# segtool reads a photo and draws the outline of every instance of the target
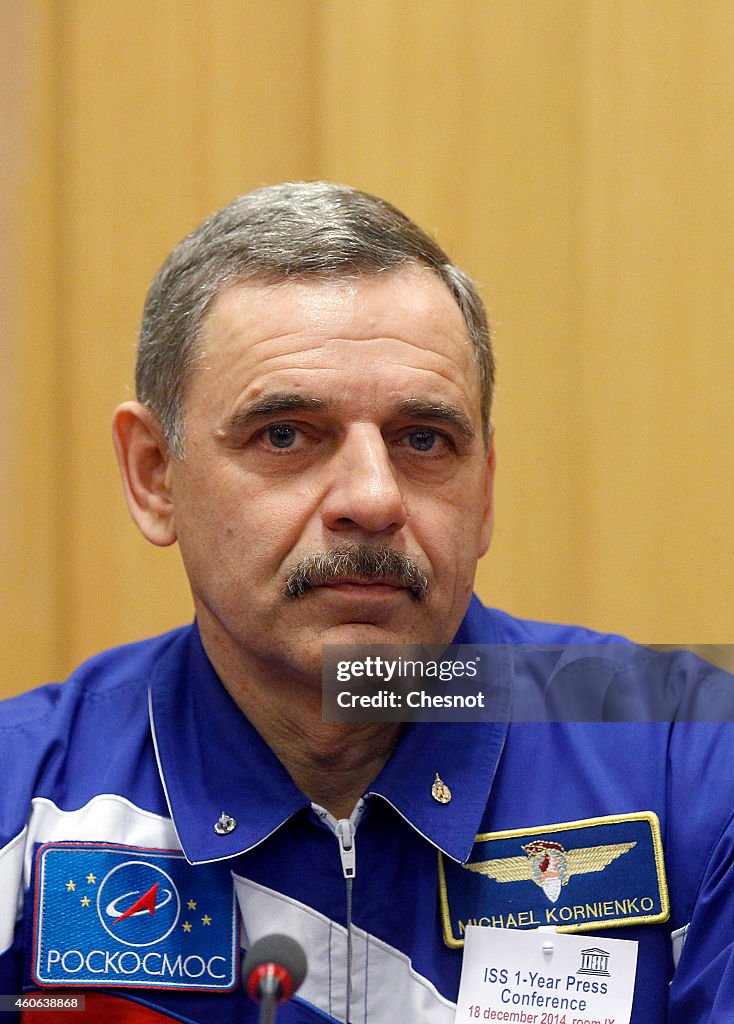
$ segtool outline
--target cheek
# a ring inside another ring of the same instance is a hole
[[[246,485],[242,487],[236,500],[230,506],[238,522],[252,531],[252,539],[259,546],[269,544],[279,550],[295,545],[299,539],[318,518],[320,502],[316,488],[300,484],[281,485],[267,484],[258,481],[256,486]]]
[[[252,574],[269,577],[291,558],[295,548],[308,546],[306,538],[313,534],[315,545],[319,544],[318,496],[313,490],[302,486],[277,486],[230,471],[199,505],[189,527],[195,537],[195,531],[216,544],[234,571],[246,563]],[[211,554],[216,557],[216,549]]]
[[[460,489],[454,494],[437,496],[430,502],[425,500],[412,503],[409,513],[409,526],[436,573],[457,578],[472,578],[479,552],[482,517],[477,496],[472,492],[468,495],[466,489]]]

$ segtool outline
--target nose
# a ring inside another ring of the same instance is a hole
[[[322,507],[322,521],[327,528],[334,531],[392,535],[406,523],[407,515],[399,480],[379,428],[368,424],[355,424],[334,453],[329,469],[330,475]]]

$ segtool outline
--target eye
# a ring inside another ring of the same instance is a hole
[[[296,428],[286,424],[277,424],[268,428],[266,433],[269,441],[274,447],[282,449],[289,448],[295,443],[297,435]]]
[[[423,452],[429,451],[435,446],[437,439],[436,432],[429,430],[420,430],[411,432],[407,435],[409,444],[413,449]]]

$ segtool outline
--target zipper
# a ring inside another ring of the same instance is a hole
[[[345,1022],[350,1024],[352,987],[352,959],[353,955],[352,934],[352,895],[353,883],[356,873],[356,830],[365,809],[365,801],[360,798],[349,818],[337,819],[324,808],[316,804],[312,804],[313,811],[319,818],[333,833],[338,840],[340,857],[343,875],[345,880],[346,896],[347,945],[347,973]]]
[[[356,828],[351,819],[338,819],[335,824],[335,833],[339,842],[339,850],[344,878],[349,881],[354,879],[356,871],[356,855],[355,838]]]

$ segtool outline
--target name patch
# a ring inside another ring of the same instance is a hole
[[[558,932],[580,932],[634,924],[648,924],[668,920],[669,904],[658,818],[651,811],[632,814],[581,820],[512,831],[477,835],[470,860],[463,866],[439,854],[439,881],[445,943],[454,948],[463,946],[467,925],[528,929],[554,926]]]
[[[38,850],[35,868],[36,887],[33,942],[33,979],[39,985],[82,985],[199,990],[230,990],[238,984],[239,941],[237,908],[230,869],[220,863],[191,866],[179,851],[160,851],[104,844],[71,842],[44,845]]]

